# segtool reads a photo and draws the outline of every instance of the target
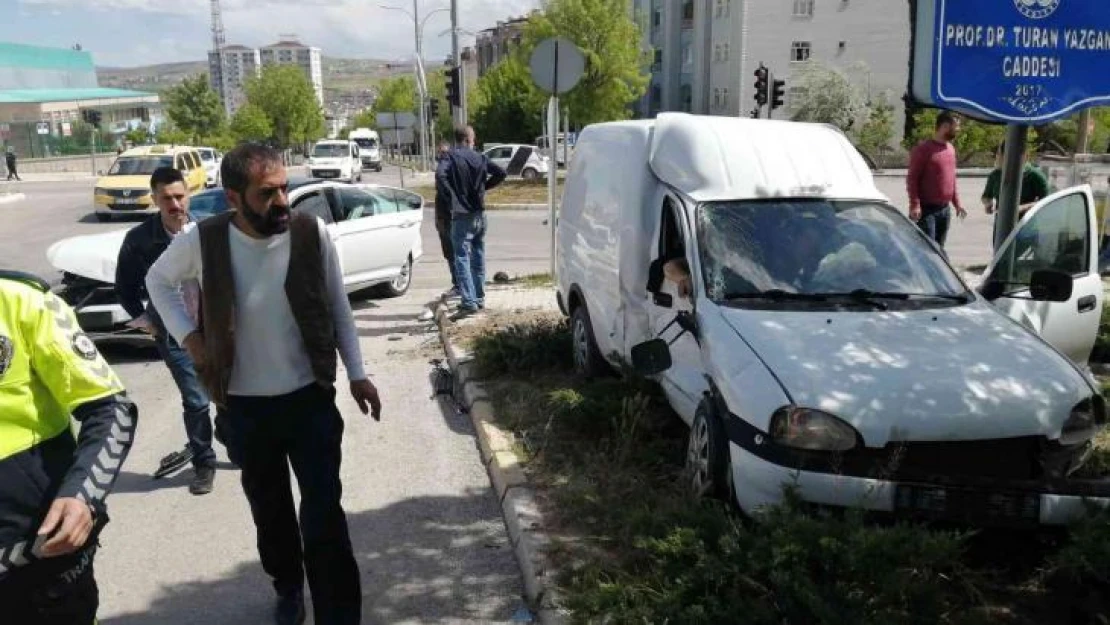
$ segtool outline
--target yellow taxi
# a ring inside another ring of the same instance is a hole
[[[171,166],[182,171],[190,194],[206,188],[207,175],[202,159],[196,148],[187,146],[151,145],[129,149],[118,156],[108,171],[98,178],[94,192],[94,207],[97,218],[101,221],[108,221],[115,215],[155,212],[157,208],[153,203],[150,187],[150,176],[158,167]]]

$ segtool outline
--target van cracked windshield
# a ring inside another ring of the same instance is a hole
[[[911,224],[900,217],[895,209],[881,202],[802,199],[704,203],[697,210],[704,281],[708,297],[718,304],[749,308],[837,310],[847,308],[890,310],[952,306],[969,302],[974,298],[947,262]]]

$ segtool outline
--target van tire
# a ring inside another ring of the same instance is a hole
[[[690,492],[697,497],[730,498],[732,494],[731,463],[729,457],[728,443],[723,424],[715,410],[704,400],[697,409],[688,435],[684,473],[684,481]]]
[[[589,315],[585,305],[581,304],[572,311],[571,320],[572,354],[575,372],[587,379],[591,379],[606,376],[610,371],[610,367],[601,355],[595,340]]]

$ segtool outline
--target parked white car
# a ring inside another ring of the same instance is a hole
[[[343,140],[324,140],[316,143],[306,163],[306,172],[308,176],[316,178],[345,180],[352,184],[362,179],[362,167],[359,148],[355,141]]]
[[[214,148],[208,147],[198,147],[196,149],[201,158],[202,164],[206,172],[206,187],[210,188],[219,186],[221,182],[220,175],[220,167],[222,162],[223,154]]]
[[[308,212],[323,219],[338,250],[346,288],[349,293],[375,286],[378,295],[393,297],[405,294],[411,283],[413,265],[423,254],[420,226],[423,220],[423,197],[403,189],[374,185],[353,185],[304,179],[290,179],[290,202],[294,211]],[[124,326],[131,318],[117,301],[113,287],[118,254],[128,228],[105,233],[72,237],[55,243],[46,251],[49,262],[63,274],[59,295],[75,308],[80,326],[94,340],[148,341],[148,336]],[[214,189],[195,194],[190,201],[190,210],[197,221],[228,210],[224,189]]]
[[[517,176],[531,180],[548,174],[550,166],[550,159],[542,155],[535,146],[531,146],[519,144],[496,144],[492,147],[488,147],[484,154],[494,163],[505,169],[508,175],[512,177]]]
[[[780,501],[787,485],[812,504],[985,524],[1064,524],[1086,513],[1086,503],[1110,505],[1110,484],[1073,477],[1090,452],[1092,439],[1106,423],[1106,404],[1085,364],[1096,337],[1104,295],[1097,267],[1096,219],[1090,187],[1080,186],[1055,193],[1033,207],[999,251],[977,290],[969,288],[938,247],[880,193],[864,160],[840,131],[823,125],[667,113],[652,120],[598,124],[581,133],[563,194],[558,231],[557,275],[559,303],[571,321],[576,369],[590,376],[625,362],[658,381],[675,412],[690,426],[687,467],[693,491],[730,496],[748,513]]]

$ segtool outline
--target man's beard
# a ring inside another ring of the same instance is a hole
[[[264,214],[260,214],[250,208],[246,208],[240,211],[254,230],[264,237],[268,237],[283,233],[288,229],[288,221],[282,221],[281,218],[289,216],[290,212],[288,206],[280,206],[274,205]]]

